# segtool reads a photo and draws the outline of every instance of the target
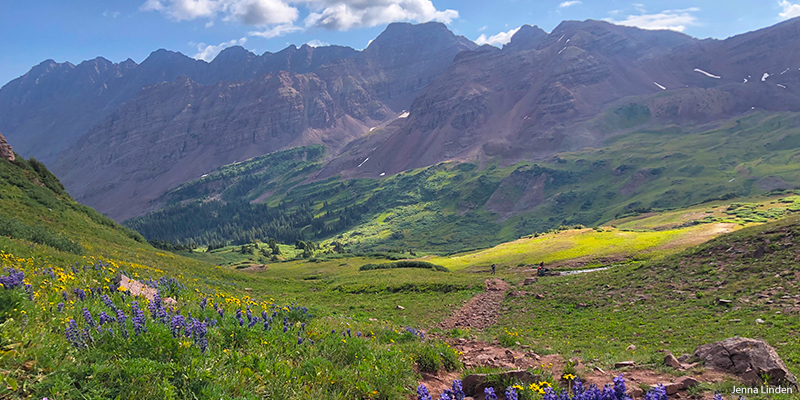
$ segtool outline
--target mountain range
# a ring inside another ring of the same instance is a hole
[[[282,190],[332,179],[385,179],[402,172],[434,166],[442,162],[470,163],[482,170],[494,165],[503,168],[523,163],[552,162],[577,151],[607,146],[626,134],[643,129],[676,129],[695,132],[708,131],[754,113],[792,113],[800,110],[800,20],[792,19],[773,26],[722,40],[699,40],[677,32],[645,30],[598,21],[565,21],[549,33],[535,26],[523,26],[503,48],[480,46],[449,31],[443,23],[391,24],[362,51],[340,46],[291,46],[279,52],[256,55],[238,46],[225,49],[210,63],[160,49],[138,65],[131,60],[116,64],[101,58],[74,64],[45,61],[0,89],[0,130],[19,154],[43,161],[56,173],[72,196],[119,221],[146,214],[170,203],[169,193],[224,166],[287,149],[320,144],[326,149],[313,170]],[[471,205],[502,219],[532,211],[557,193],[541,193],[542,177],[510,173],[517,182],[498,181],[480,204]],[[763,190],[792,186],[793,175],[767,174],[747,178],[754,181],[773,179]],[[503,190],[533,193],[516,206],[500,199]],[[797,127],[796,116],[783,114],[783,136],[765,138],[765,143],[787,141],[786,125]],[[635,168],[622,178],[645,182],[649,174]],[[267,203],[274,192],[265,191],[249,201]],[[609,174],[628,162],[613,159]],[[754,160],[746,156],[731,166]],[[633,199],[634,189],[621,194]]]

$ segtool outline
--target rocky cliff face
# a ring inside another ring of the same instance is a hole
[[[0,159],[4,159],[10,161],[15,161],[15,155],[11,146],[7,142],[4,136],[0,133]]]
[[[127,97],[126,91],[137,92],[89,129],[87,133],[61,153],[51,165],[75,198],[120,220],[140,214],[157,205],[154,201],[167,190],[222,165],[294,146],[322,143],[333,153],[371,128],[407,109],[416,95],[436,76],[444,71],[458,52],[475,47],[470,41],[452,34],[443,24],[430,23],[421,25],[393,24],[363,52],[337,46],[322,48],[292,46],[278,53],[256,56],[239,47],[227,49],[209,64],[190,59],[179,54],[162,50],[153,53],[146,61],[115,83],[119,98]],[[81,162],[75,163],[75,154],[80,154]]]
[[[570,151],[602,143],[609,131],[593,119],[623,99],[641,103],[656,120],[664,123],[695,124],[732,116],[754,109],[780,110],[800,110],[800,25],[800,20],[791,20],[769,28],[723,40],[698,40],[672,31],[648,31],[591,20],[563,22],[549,34],[536,27],[523,26],[502,50],[488,46],[460,53],[446,72],[435,78],[413,102],[408,119],[361,146],[352,146],[323,172],[323,177],[342,173],[351,177],[374,177],[433,164],[446,160],[468,160],[479,163],[493,159],[508,165],[517,161],[544,159],[557,152]],[[617,132],[626,128],[613,128]]]

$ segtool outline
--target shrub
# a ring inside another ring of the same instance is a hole
[[[448,269],[440,265],[422,261],[399,261],[395,262],[378,264],[365,264],[360,267],[358,271],[365,271],[381,269],[410,268],[429,269],[444,272],[450,272]]]
[[[44,227],[26,224],[14,218],[5,217],[0,215],[0,235],[23,240],[27,240],[32,242],[49,246],[66,252],[70,252],[79,255],[83,253],[83,248],[77,243],[67,238]]]

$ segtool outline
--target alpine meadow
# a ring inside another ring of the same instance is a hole
[[[117,4],[10,4],[0,31],[20,41],[9,44],[0,73],[0,125],[0,399],[563,400],[800,400],[800,131],[800,5],[785,1],[759,6],[712,0],[700,6],[691,2],[499,2],[427,0],[126,0]],[[75,64],[47,59],[20,76],[19,66],[36,64],[43,53],[62,58],[107,54]]]

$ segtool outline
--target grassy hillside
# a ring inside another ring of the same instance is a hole
[[[763,339],[775,347],[794,374],[800,373],[800,298],[796,295],[800,282],[800,269],[797,265],[798,243],[795,239],[800,232],[800,217],[795,216],[762,225],[747,227],[676,254],[649,262],[622,264],[605,271],[561,277],[540,279],[537,284],[525,288],[528,292],[543,294],[543,299],[532,296],[508,297],[504,305],[507,309],[492,333],[498,337],[506,335],[506,328],[515,334],[515,341],[532,346],[539,351],[573,354],[579,351],[582,360],[591,360],[587,365],[605,368],[617,361],[635,360],[639,365],[664,370],[662,349],[669,349],[675,354],[692,353],[696,346],[734,336]],[[730,393],[732,383],[704,389]],[[730,305],[719,303],[718,299],[732,300]]]
[[[375,293],[342,281],[339,287],[317,293],[316,276],[265,274],[227,269],[152,248],[141,236],[74,202],[40,163],[19,159],[15,162],[0,161],[0,264],[0,398],[235,398],[402,399],[416,387],[417,360],[427,361],[428,368],[458,368],[456,353],[437,340],[424,340],[413,328],[422,320],[446,313],[441,304],[458,302],[475,291],[470,282],[427,287],[431,280],[445,282],[436,275],[403,271],[377,271],[390,285],[393,280],[412,286]],[[119,289],[116,282],[120,273],[148,282],[178,302],[173,306],[162,305]],[[398,304],[417,304],[407,313],[398,313],[394,308]]]
[[[629,117],[620,123],[618,110],[612,110],[597,123],[612,136],[604,147],[557,155],[550,160],[506,166],[490,162],[482,168],[472,164],[444,163],[379,179],[306,181],[320,165],[320,147],[292,149],[230,166],[174,190],[165,197],[168,208],[126,222],[149,238],[200,244],[223,242],[237,244],[272,238],[290,244],[297,240],[335,239],[354,251],[410,249],[448,253],[473,248],[484,248],[563,225],[596,226],[621,216],[689,206],[719,199],[747,197],[800,185],[796,156],[800,127],[797,113],[752,113],[739,119],[692,127],[654,125],[646,119]],[[787,205],[777,205],[773,218],[787,211]],[[615,129],[607,127],[611,118]]]

